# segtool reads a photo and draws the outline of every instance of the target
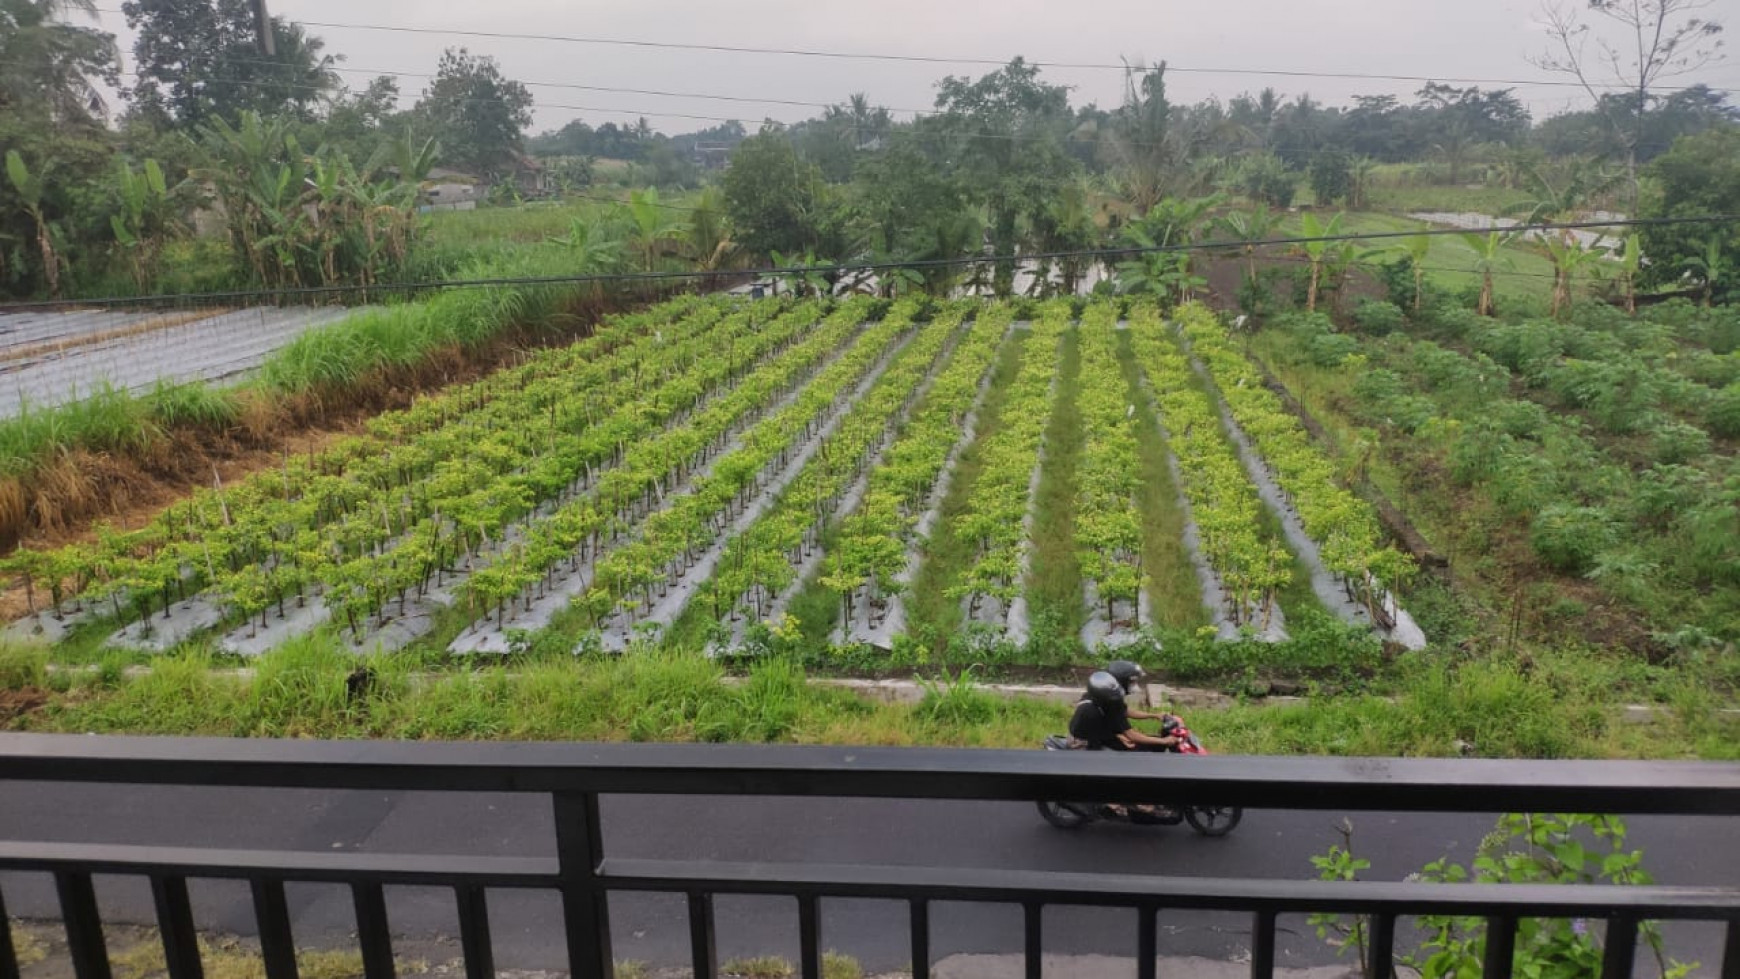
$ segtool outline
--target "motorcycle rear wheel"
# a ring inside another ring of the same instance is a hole
[[[1039,812],[1046,822],[1057,828],[1069,830],[1078,829],[1089,821],[1087,817],[1069,807],[1057,802],[1039,801],[1037,805]]]
[[[1243,809],[1235,807],[1205,807],[1191,806],[1184,809],[1184,818],[1196,832],[1207,837],[1221,837],[1226,835],[1239,825],[1242,819]]]

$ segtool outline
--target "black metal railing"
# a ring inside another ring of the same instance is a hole
[[[0,868],[53,874],[77,979],[111,979],[92,874],[122,874],[149,879],[171,979],[202,979],[201,963],[188,892],[189,879],[248,880],[268,979],[297,979],[297,964],[285,888],[287,882],[329,882],[350,886],[366,979],[393,979],[394,959],[383,888],[388,885],[441,886],[455,893],[467,979],[495,977],[486,895],[491,889],[530,888],[559,892],[571,969],[576,979],[602,979],[612,974],[608,891],[650,891],[686,896],[695,976],[716,976],[715,895],[778,895],[798,902],[802,975],[821,976],[820,899],[884,899],[910,907],[913,976],[926,979],[930,969],[929,904],[939,901],[995,902],[1023,908],[1027,976],[1040,976],[1043,909],[1063,904],[1136,910],[1133,950],[1142,979],[1156,975],[1156,916],[1172,909],[1234,910],[1252,915],[1251,974],[1259,979],[1273,975],[1277,915],[1326,912],[1369,915],[1369,962],[1392,963],[1398,917],[1433,914],[1480,916],[1488,921],[1484,975],[1510,977],[1519,919],[1578,918],[1605,922],[1603,979],[1630,977],[1641,921],[1696,920],[1727,923],[1723,979],[1740,979],[1740,887],[1513,885],[1167,877],[972,868],[718,862],[611,858],[603,851],[600,795],[743,795],[1029,801],[1045,799],[1158,803],[1187,798],[1199,804],[1289,809],[1467,812],[1533,811],[1734,816],[1740,813],[1740,764],[1211,757],[1174,765],[1134,765],[1112,754],[756,746],[323,742],[0,735],[0,792],[11,781],[541,794],[552,798],[557,846],[548,858],[224,849],[0,840]],[[0,979],[17,979],[19,971],[5,928],[0,928]]]

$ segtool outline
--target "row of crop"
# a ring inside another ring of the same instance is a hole
[[[382,610],[386,597],[396,595],[402,607],[411,590],[421,594],[462,551],[469,558],[504,538],[508,529],[543,504],[563,501],[586,488],[603,498],[612,514],[633,506],[665,471],[684,463],[660,458],[652,476],[645,477],[647,448],[660,444],[657,433],[689,418],[705,400],[734,416],[766,402],[774,388],[760,384],[742,387],[744,372],[763,378],[773,370],[763,359],[803,346],[818,311],[806,305],[755,329],[729,319],[713,330],[667,346],[653,369],[626,374],[616,405],[591,417],[580,433],[549,446],[530,467],[508,469],[507,474],[475,485],[454,487],[451,496],[424,501],[430,519],[334,568],[321,581],[332,584],[327,601],[355,632],[367,617]],[[454,446],[463,456],[492,455],[492,440],[514,441],[508,434],[496,430],[479,443]],[[577,399],[592,400],[593,391],[575,389]],[[811,344],[812,357],[827,348]],[[490,574],[485,582],[500,582],[500,574]]]
[[[899,435],[870,474],[865,495],[855,513],[843,521],[832,552],[827,557],[824,584],[842,596],[844,624],[850,627],[852,602],[859,591],[868,588],[876,598],[885,597],[897,587],[897,578],[908,563],[907,551],[919,517],[961,435],[962,426],[979,396],[981,385],[1014,318],[1010,304],[993,304],[978,310],[972,328],[947,366],[941,371]]]
[[[941,309],[890,362],[864,396],[854,402],[837,427],[773,503],[746,531],[728,541],[718,570],[696,598],[706,603],[716,620],[733,614],[747,598],[756,619],[766,616],[768,604],[793,582],[809,551],[821,545],[821,536],[849,488],[871,462],[901,412],[912,404],[924,379],[942,358],[953,356],[951,345],[970,309],[963,304]]]
[[[1031,500],[1031,480],[1039,461],[1043,438],[1056,395],[1054,380],[1057,352],[1070,324],[1071,309],[1067,303],[1051,302],[1041,308],[1023,352],[1023,361],[1004,399],[1001,427],[982,444],[980,472],[957,519],[955,533],[960,539],[975,542],[975,559],[960,581],[949,589],[950,596],[968,596],[971,609],[988,596],[1008,604],[1020,591],[1024,553],[1028,545],[1026,519]]]
[[[528,527],[523,539],[469,576],[460,594],[472,615],[494,608],[499,624],[509,600],[548,586],[555,570],[566,559],[572,569],[601,550],[607,542],[631,529],[654,499],[662,497],[708,459],[732,433],[757,416],[851,337],[869,313],[869,303],[860,300],[845,303],[799,342],[677,425],[627,447],[620,464],[601,475],[589,492],[570,501]]]
[[[901,302],[892,307],[882,320],[865,332],[782,409],[745,432],[738,447],[716,458],[707,472],[693,479],[690,491],[643,521],[633,539],[596,562],[593,582],[573,603],[585,610],[592,624],[601,626],[619,611],[632,617],[638,604],[650,607],[655,592],[686,572],[691,563],[715,540],[738,509],[747,503],[766,477],[766,471],[822,425],[828,409],[882,360],[889,345],[907,333],[919,308],[915,302]]]
[[[197,572],[213,576],[220,565],[232,570],[263,559],[254,546],[264,532],[285,537],[347,519],[352,526],[385,527],[392,514],[382,515],[380,500],[399,480],[378,478],[383,471],[428,472],[429,463],[409,460],[451,460],[455,455],[449,427],[468,423],[479,431],[515,427],[511,413],[537,367],[528,366],[423,401],[401,415],[414,420],[398,426],[377,424],[372,432],[344,439],[323,453],[286,457],[282,467],[265,471],[241,483],[197,492],[136,532],[117,533],[101,528],[95,545],[77,544],[49,552],[19,551],[6,562],[27,581],[46,584],[57,608],[64,598],[92,592],[92,597],[118,599],[124,591],[139,605],[187,590],[180,568],[186,562]],[[549,367],[544,378],[572,372],[589,359],[603,371],[618,360],[657,349],[659,332],[689,326],[696,334],[717,321],[723,305],[685,300],[639,315],[621,318],[609,329],[569,350],[547,351],[533,363]],[[321,542],[342,539],[344,534],[322,534]]]
[[[1222,430],[1218,410],[1209,395],[1192,383],[1192,368],[1176,341],[1162,325],[1157,308],[1144,304],[1130,311],[1131,348],[1156,398],[1171,450],[1179,465],[1181,487],[1198,530],[1200,552],[1220,580],[1231,606],[1226,611],[1235,624],[1268,625],[1255,618],[1271,609],[1276,591],[1290,578],[1290,555],[1264,538],[1259,529],[1262,504],[1236,452]]]
[[[287,514],[256,510],[228,526],[232,562],[208,583],[234,615],[252,616],[295,595],[300,604],[307,589],[325,590],[327,607],[355,632],[395,594],[402,608],[410,591],[423,592],[462,552],[471,556],[535,506],[565,494],[587,472],[620,456],[622,446],[688,410],[702,394],[730,382],[738,365],[732,360],[707,357],[717,343],[744,343],[757,356],[791,342],[814,318],[813,310],[799,308],[757,331],[745,316],[734,316],[644,352],[635,362],[655,365],[648,372],[624,372],[613,393],[619,401],[614,411],[591,420],[563,416],[552,407],[547,425],[540,410],[520,418],[517,427],[496,416],[479,425],[474,415],[499,415],[486,408],[422,437],[423,449],[446,455],[425,478],[402,489],[391,483],[374,487],[367,506],[350,508],[338,522],[317,527],[282,519]],[[543,401],[556,377],[527,388],[524,400]],[[511,404],[521,399],[501,397],[490,406]]]
[[[1335,467],[1276,396],[1265,387],[1261,375],[1242,352],[1237,349],[1215,312],[1194,302],[1178,309],[1179,324],[1193,351],[1210,374],[1235,422],[1254,443],[1282,493],[1297,513],[1304,530],[1319,545],[1325,567],[1340,578],[1350,595],[1363,603],[1376,621],[1384,621],[1384,585],[1396,585],[1413,571],[1410,559],[1383,542],[1377,518],[1368,504],[1339,484]]]
[[[1127,389],[1118,359],[1116,332],[1117,308],[1109,303],[1095,303],[1084,309],[1079,328],[1081,359],[1078,404],[1086,435],[1077,471],[1074,507],[1074,544],[1084,579],[1093,582],[1113,629],[1118,626],[1117,603],[1130,604],[1129,621],[1136,621],[1135,608],[1146,582],[1142,561],[1142,531],[1137,502],[1140,469],[1137,457],[1137,422],[1126,397]]]

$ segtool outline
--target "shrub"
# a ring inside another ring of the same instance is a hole
[[[1675,420],[1666,420],[1656,427],[1653,440],[1653,450],[1656,461],[1665,464],[1685,463],[1706,455],[1711,447],[1710,437],[1701,429]]]
[[[1266,203],[1275,208],[1286,208],[1291,206],[1297,188],[1298,174],[1288,169],[1283,161],[1272,154],[1249,157],[1241,167],[1238,174],[1238,185],[1245,195],[1252,200]]]
[[[1309,360],[1320,367],[1332,367],[1340,365],[1347,357],[1357,352],[1359,344],[1354,338],[1341,334],[1328,333],[1312,337],[1306,344]]]
[[[1706,421],[1711,432],[1723,438],[1740,438],[1740,381],[1727,386],[1712,399],[1706,412]]]
[[[1405,319],[1402,309],[1392,302],[1367,300],[1360,302],[1353,315],[1354,320],[1363,332],[1373,335],[1384,335],[1403,329]]]
[[[1617,531],[1612,517],[1606,510],[1596,507],[1577,507],[1560,504],[1546,507],[1533,520],[1530,530],[1530,542],[1537,555],[1551,568],[1564,573],[1582,575],[1593,567],[1597,555],[1616,543]]]

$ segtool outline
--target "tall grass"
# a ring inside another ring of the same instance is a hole
[[[315,634],[263,657],[252,676],[215,670],[206,654],[194,651],[158,659],[147,674],[47,674],[39,648],[0,647],[0,691],[60,686],[47,706],[0,724],[18,730],[185,735],[472,740],[542,740],[799,743],[1029,748],[1066,725],[1069,705],[992,695],[966,677],[933,683],[916,704],[882,703],[833,687],[813,685],[796,663],[777,659],[755,664],[746,677],[729,679],[718,664],[698,655],[639,649],[617,659],[557,657],[428,674],[415,658],[389,656],[359,660],[330,635]],[[1712,695],[1694,669],[1677,675],[1599,651],[1570,650],[1457,662],[1438,654],[1405,656],[1389,694],[1321,695],[1302,705],[1238,704],[1190,713],[1191,726],[1219,753],[1450,756],[1469,751],[1485,757],[1736,757],[1740,722],[1713,709]],[[1618,707],[1648,685],[1673,706],[1653,725],[1629,723]]]

